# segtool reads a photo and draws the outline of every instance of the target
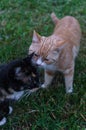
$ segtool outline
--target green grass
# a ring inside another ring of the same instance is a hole
[[[9,60],[13,59],[27,55],[28,49],[31,42],[33,31],[34,29],[42,35],[48,36],[48,35],[52,34],[54,26],[50,17],[51,12],[55,12],[58,17],[60,18],[66,15],[71,15],[75,17],[79,20],[81,26],[82,32],[82,36],[80,52],[78,57],[76,61],[75,75],[74,82],[74,93],[68,96],[65,92],[64,82],[62,76],[58,74],[56,78],[51,87],[47,90],[41,90],[38,92],[33,94],[26,99],[25,97],[21,102],[17,102],[14,106],[14,111],[12,115],[7,118],[7,122],[6,125],[2,126],[0,130],[86,130],[86,75],[86,22],[86,0],[42,0],[44,1],[38,0],[0,0],[0,63],[9,61]]]

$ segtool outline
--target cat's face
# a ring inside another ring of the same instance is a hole
[[[35,32],[34,32],[33,36],[32,43],[29,49],[29,53],[35,52],[34,53],[33,60],[33,63],[37,64],[39,67],[42,67],[46,69],[48,68],[50,69],[54,69],[53,67],[56,62],[58,59],[60,53],[60,49],[59,47],[54,45],[56,41],[54,40],[56,40],[53,36],[52,38],[48,37],[43,37],[39,35]]]
[[[31,60],[33,56],[33,54],[32,54],[27,57],[19,61],[18,60],[16,64],[15,62],[15,66],[11,69],[12,73],[10,71],[10,75],[13,75],[14,72],[14,76],[13,79],[15,83],[13,84],[12,85],[11,89],[10,90],[14,89],[16,91],[24,90],[27,89],[32,90],[30,89],[38,88],[40,85],[39,81],[39,77],[38,72],[36,67],[32,65]]]

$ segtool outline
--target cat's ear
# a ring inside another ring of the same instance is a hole
[[[41,37],[38,33],[36,33],[35,29],[33,33],[32,43],[40,43]]]
[[[28,55],[28,56],[23,59],[23,64],[27,64],[27,65],[31,63],[32,57],[34,56],[34,52]]]
[[[60,40],[62,41],[59,41],[57,47],[59,50],[59,51],[63,49],[67,44],[68,43],[64,40]]]
[[[59,52],[64,48],[66,48],[64,47],[68,44],[64,41],[63,41],[59,42],[59,43],[57,47],[56,51]]]
[[[29,57],[31,60],[34,55],[34,52],[30,54],[29,53]]]
[[[17,67],[16,69],[15,67],[15,72],[16,76],[20,76],[19,75],[21,71],[21,67]]]

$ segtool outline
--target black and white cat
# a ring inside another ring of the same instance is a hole
[[[6,116],[11,113],[13,109],[11,108],[13,107],[9,106],[9,101],[12,100],[17,100],[21,98],[21,95],[22,97],[27,90],[28,93],[33,91],[35,89],[39,89],[40,84],[39,82],[39,78],[38,74],[37,69],[36,67],[32,65],[31,60],[33,56],[33,54],[32,54],[23,59],[19,59],[11,61],[10,63],[1,65],[0,68],[0,126],[5,124],[6,122]]]

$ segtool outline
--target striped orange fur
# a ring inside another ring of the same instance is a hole
[[[43,36],[41,36],[37,33],[34,30],[33,36],[32,43],[29,49],[29,53],[30,53],[34,52],[35,54],[34,55],[33,62],[39,66],[40,67],[44,68],[45,72],[45,81],[43,85],[41,86],[44,88],[50,85],[54,76],[54,73],[57,71],[61,71],[64,75],[66,90],[67,93],[71,93],[73,90],[73,81],[74,75],[75,59],[77,56],[79,51],[81,35],[81,31],[80,26],[78,22],[74,17],[70,16],[66,16],[61,19],[58,19],[54,13],[52,13],[51,16],[53,23],[54,21],[55,27],[53,34],[47,37]]]

